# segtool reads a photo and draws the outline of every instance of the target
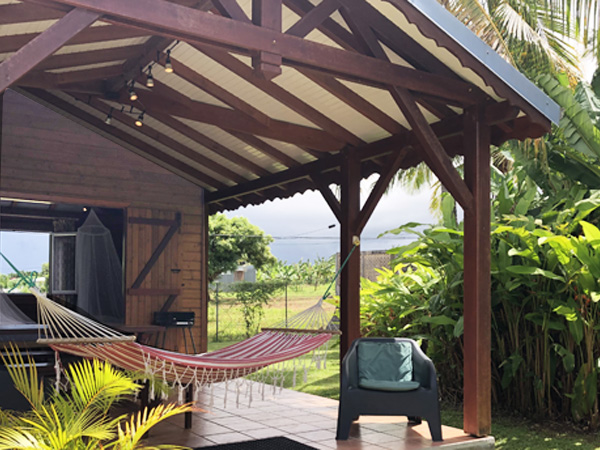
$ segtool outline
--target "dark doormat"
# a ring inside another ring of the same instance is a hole
[[[225,444],[213,446],[197,448],[196,450],[205,450],[209,449],[218,450],[318,450],[313,447],[300,443],[284,437],[273,437],[264,439]]]

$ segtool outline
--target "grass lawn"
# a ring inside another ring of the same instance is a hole
[[[496,440],[496,448],[503,450],[542,450],[565,449],[600,450],[600,435],[580,432],[565,424],[548,422],[538,422],[498,412],[494,414],[492,434]],[[335,399],[339,399],[339,346],[335,337],[329,348],[326,368],[319,370],[313,368],[308,371],[307,381],[303,383],[303,375],[298,371],[296,387],[292,387],[292,372],[287,373],[284,386],[299,391]],[[224,313],[228,319],[227,330],[219,331],[220,342],[209,342],[209,350],[215,350],[243,339],[245,333],[242,316],[235,304],[235,299],[221,298],[220,303],[220,323]],[[301,311],[314,304],[324,291],[324,287],[315,288],[311,286],[304,286],[297,290],[290,289],[288,293],[288,315]],[[266,308],[262,324],[267,326],[285,319],[284,298],[280,296]],[[442,423],[462,429],[462,409],[449,405],[442,405]],[[215,303],[211,302],[209,310],[209,340],[215,340]],[[225,327],[221,322],[220,328]]]

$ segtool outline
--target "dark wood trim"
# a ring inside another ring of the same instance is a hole
[[[282,0],[252,0],[252,20],[253,24],[259,27],[281,33],[282,29]],[[262,49],[252,55],[252,65],[256,75],[265,79],[270,80],[281,74],[282,71],[281,66],[282,58],[280,53]]]
[[[173,172],[181,175],[193,183],[214,188],[223,188],[224,184],[191,167],[179,160],[121,130],[106,124],[100,119],[85,112],[68,102],[45,91],[31,88],[18,91],[37,101],[87,127],[107,137],[127,149],[152,161]]]
[[[248,179],[204,156],[193,149],[166,135],[157,131],[147,123],[141,127],[137,127],[135,124],[136,117],[117,110],[111,110],[109,105],[96,98],[85,98],[74,94],[74,97],[88,104],[104,114],[112,114],[113,119],[129,126],[130,129],[149,137],[155,141],[160,143],[168,147],[182,156],[215,173],[238,183],[247,181]]]
[[[148,35],[147,31],[143,30],[112,25],[87,28],[68,41],[69,45],[94,43],[114,39],[123,39],[134,38]],[[0,53],[9,53],[17,51],[33,39],[39,35],[39,33],[24,33],[26,34],[9,35],[0,37]]]
[[[171,220],[163,219],[150,218],[140,217],[133,217],[129,216],[126,223],[133,224],[139,224],[159,226],[168,226],[170,227],[177,224],[177,222],[175,219]]]
[[[413,131],[423,150],[427,156],[427,162],[429,166],[436,175],[462,207],[465,211],[471,209],[473,201],[473,197],[471,193],[455,168],[435,133],[418,107],[413,97],[407,90],[396,87],[393,90],[394,98],[409,122]]]
[[[29,5],[20,3],[21,4],[12,4],[0,5],[0,25],[18,24],[26,22],[32,22],[50,20],[59,19],[64,16],[64,12],[50,8],[46,8],[40,5],[35,8],[31,8]]]
[[[390,182],[400,168],[401,164],[409,151],[405,148],[387,157],[384,171],[381,174],[365,203],[359,213],[354,227],[357,232],[362,233],[363,230],[376,207],[389,185]]]
[[[236,110],[245,114],[250,118],[266,126],[271,126],[271,121],[270,117],[251,105],[210,80],[199,73],[191,69],[171,56],[171,62],[175,73],[182,78]]]
[[[464,213],[464,373],[464,429],[467,433],[478,436],[488,435],[491,431],[491,292],[490,202],[490,132],[485,120],[483,109],[472,108],[467,111],[464,118],[465,172],[465,182],[473,196],[473,207]]]
[[[163,305],[160,310],[160,312],[168,312],[169,310],[176,300],[178,296],[178,294],[170,294],[167,299]]]
[[[357,146],[361,145],[362,141],[353,134],[298,97],[273,82],[254,76],[251,68],[233,56],[221,50],[208,46],[204,46],[197,45],[195,47],[217,62],[274,98],[319,127],[341,140],[352,145]],[[300,143],[296,143],[300,146],[310,147]]]
[[[322,195],[324,199],[330,208],[330,209],[340,224],[342,220],[342,211],[340,202],[331,190],[329,186],[323,181],[319,175],[311,175],[310,178]]]
[[[127,295],[144,296],[165,296],[165,295],[169,296],[173,295],[176,296],[181,293],[181,289],[157,288],[132,288],[127,289]]]
[[[222,16],[227,17],[247,23],[251,23],[252,22],[240,6],[236,0],[212,0],[212,2],[216,8]]]
[[[298,166],[301,164],[283,152],[264,141],[252,135],[244,133],[234,132],[230,132],[232,135],[251,146],[265,155],[289,168]]]
[[[58,21],[21,48],[14,54],[0,64],[0,92],[4,92],[6,88],[14,84],[23,76],[61,47],[74,36],[93,23],[101,16],[101,14],[83,9],[74,9]]]
[[[342,156],[341,209],[340,264],[343,264],[347,257],[351,254],[340,275],[340,330],[342,334],[340,338],[340,361],[342,360],[353,341],[361,336],[360,331],[360,245],[355,247],[354,240],[361,235],[355,227],[360,210],[360,162],[356,151],[345,151]]]
[[[57,0],[57,3],[88,9],[107,15],[106,21],[148,29],[149,32],[190,42],[208,42],[234,50],[242,49],[246,52],[260,51],[282,55],[284,64],[298,67],[309,66],[348,79],[403,86],[407,89],[428,93],[444,98],[455,99],[469,105],[475,104],[486,99],[474,92],[471,84],[461,81],[400,66],[355,53],[316,43],[276,31],[188,8],[161,0],[138,0],[134,4],[124,3],[119,0]],[[187,17],[184,22],[180,17]]]
[[[339,4],[338,0],[323,0],[321,3],[308,12],[285,32],[287,34],[299,37],[304,37],[317,28],[339,8]]]
[[[181,224],[181,213],[177,212],[175,216],[175,223],[170,226],[161,241],[153,252],[150,258],[139,274],[136,279],[132,284],[130,290],[134,290],[139,288],[146,277],[174,235],[179,231]]]

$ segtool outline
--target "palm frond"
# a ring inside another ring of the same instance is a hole
[[[24,396],[34,410],[38,408],[43,404],[44,398],[44,394],[43,383],[39,380],[36,366],[31,357],[27,354],[27,364],[20,352],[11,342],[9,348],[4,347],[5,352],[0,355],[9,375],[13,381],[16,389]]]
[[[53,450],[52,447],[48,446],[46,442],[40,440],[27,430],[25,429],[16,429],[5,427],[0,427],[0,450]]]
[[[168,447],[139,447],[140,441],[147,432],[157,423],[172,416],[186,412],[191,411],[191,404],[178,405],[170,404],[168,405],[160,405],[150,410],[147,408],[139,412],[118,428],[118,440],[115,446],[115,450],[133,450],[143,448],[149,450],[152,448],[166,448]],[[174,448],[176,447],[170,446],[167,448]]]

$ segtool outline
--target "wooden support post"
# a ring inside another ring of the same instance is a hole
[[[473,207],[465,210],[464,223],[464,431],[475,436],[489,435],[491,428],[491,330],[490,229],[490,129],[485,123],[483,110],[474,107],[466,111],[464,124],[465,162],[465,181],[473,196]]]
[[[281,32],[282,22],[282,0],[252,0],[252,20],[254,24],[274,31]],[[252,58],[252,62],[255,74],[264,79],[270,80],[281,74],[281,65],[282,59],[281,54],[261,50]]]
[[[342,162],[341,207],[341,244],[340,265],[344,262],[354,247],[353,237],[359,237],[360,233],[356,226],[360,211],[360,162],[355,151],[350,150],[345,152]],[[360,336],[360,246],[358,246],[352,254],[341,274],[340,283],[340,324],[342,333],[340,358],[343,358],[353,341]]]
[[[201,197],[202,211],[202,237],[200,253],[201,261],[200,287],[201,291],[200,296],[200,306],[201,310],[200,319],[200,332],[199,351],[203,353],[207,352],[208,334],[207,328],[208,316],[209,287],[208,272],[208,260],[209,238],[209,207],[205,200],[205,193],[203,189]]]

